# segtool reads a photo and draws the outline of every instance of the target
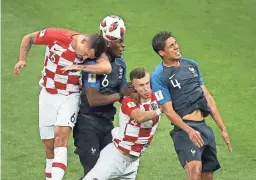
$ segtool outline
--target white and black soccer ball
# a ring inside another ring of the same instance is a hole
[[[124,21],[118,16],[114,15],[110,15],[108,16],[107,16],[101,21],[100,26],[100,31],[101,31],[104,38],[108,41],[118,40],[122,38],[124,36],[126,29]]]

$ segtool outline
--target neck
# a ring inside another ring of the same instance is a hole
[[[180,60],[178,59],[167,59],[163,58],[163,65],[167,67],[175,66],[179,66],[180,64]]]

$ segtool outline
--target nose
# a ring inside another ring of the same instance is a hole
[[[175,50],[176,49],[180,48],[179,47],[177,43],[174,45]]]
[[[146,85],[143,86],[143,91],[147,92],[149,89],[150,88]]]

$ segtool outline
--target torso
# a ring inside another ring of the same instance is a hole
[[[77,60],[74,50],[71,45],[72,40],[71,39],[74,32],[67,31],[62,29],[57,29],[55,33],[55,40],[50,39],[49,42],[51,42],[47,45],[45,53],[44,68],[42,72],[42,77],[39,84],[44,88],[51,94],[62,94],[67,95],[71,93],[79,93],[80,91],[79,81],[81,73],[80,71],[72,72],[73,71],[63,72],[62,69],[66,66],[82,63],[78,58]]]
[[[131,118],[121,110],[120,109],[119,116],[119,123],[120,129],[118,134],[114,140],[114,143],[119,150],[126,154],[139,157],[144,150],[148,147],[151,142],[156,131],[156,129],[160,120],[160,116],[154,119],[141,123],[140,123],[135,120]],[[141,110],[146,111],[150,111],[157,108],[158,106],[156,99],[153,93],[152,92],[151,99],[151,100],[145,103],[141,104],[139,106]],[[131,106],[133,105],[132,101],[128,102]],[[123,103],[127,102],[123,100],[122,103]]]
[[[164,75],[165,79],[164,79],[170,92],[173,104],[174,109],[178,112],[181,109],[185,108],[189,106],[198,100],[199,97],[203,96],[203,92],[200,86],[199,77],[199,73],[197,69],[196,65],[187,60],[182,60],[181,58],[180,63],[180,65],[176,67],[163,67]],[[191,112],[180,117],[185,120],[190,120],[199,121],[203,120],[203,116],[200,110],[195,110]]]
[[[98,88],[100,93],[106,95],[110,94],[119,93],[120,91],[121,86],[123,77],[125,77],[126,67],[124,60],[121,58],[115,58],[115,61],[111,62],[112,70],[113,71],[109,74],[102,75],[98,75],[90,73],[84,73],[83,75],[83,79],[88,79],[89,83],[90,81],[92,82],[99,81],[100,87]],[[90,107],[88,101],[86,93],[84,87],[82,93],[81,97],[82,103],[81,101],[80,111],[85,114],[100,115],[98,116],[104,117],[110,120],[113,120],[116,110],[113,103],[106,105],[94,107]]]

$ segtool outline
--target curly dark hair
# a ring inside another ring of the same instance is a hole
[[[165,42],[168,38],[173,37],[171,33],[171,32],[166,31],[162,31],[158,33],[153,37],[152,42],[152,46],[155,52],[161,56],[159,53],[159,51],[164,50],[165,46]]]

